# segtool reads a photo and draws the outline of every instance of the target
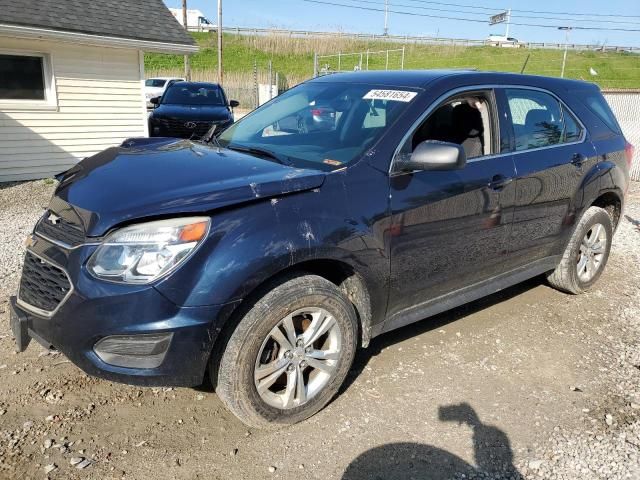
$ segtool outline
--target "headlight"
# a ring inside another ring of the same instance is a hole
[[[205,239],[211,223],[209,217],[188,217],[156,221],[125,227],[110,234],[93,254],[87,265],[88,271],[97,278],[121,283],[138,284],[146,284],[158,279],[176,268],[187,259],[196,248]]]

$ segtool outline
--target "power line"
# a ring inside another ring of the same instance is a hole
[[[461,13],[473,15],[477,15],[481,16],[486,19],[488,13],[480,12],[463,11],[459,10],[446,9],[434,7],[418,6],[396,3],[390,3],[387,5],[397,7],[424,10],[434,11],[449,12]],[[356,3],[364,3],[378,5],[384,5],[384,3],[379,1],[367,0],[342,0],[344,1],[348,1]],[[494,13],[499,13],[499,9],[491,11]]]
[[[431,18],[436,18],[450,20],[487,24],[486,20],[473,19],[458,17],[452,17],[441,15],[433,15],[422,13],[393,10],[389,9],[387,12],[402,15],[417,16]],[[343,7],[355,9],[380,12],[384,12],[386,9],[345,4],[334,2],[318,0],[303,0],[304,2]],[[579,26],[573,26],[573,30],[611,31],[636,32],[640,32],[640,29],[617,28],[611,27],[603,28],[599,27]],[[510,22],[511,25],[544,28],[551,28],[556,29],[566,25],[558,25],[538,24],[514,22]]]
[[[640,22],[633,22],[614,20],[608,20],[600,19],[596,20],[586,19],[572,19],[556,17],[546,17],[522,15],[511,15],[511,18],[525,18],[543,20],[555,20],[575,22],[600,23],[625,24],[634,25],[640,25]],[[483,16],[484,19],[489,14],[484,12],[474,12],[466,10],[455,10],[443,8],[410,5],[398,3],[388,3],[388,5],[403,8],[407,8],[423,10],[459,13],[463,14]],[[369,0],[345,0],[355,3],[363,3],[377,5],[385,5],[385,2]],[[493,13],[500,13],[496,10],[492,10]]]
[[[626,24],[633,25],[640,25],[640,22],[635,22],[621,21],[601,19],[580,19],[570,18],[552,17],[540,16],[518,15],[511,15],[511,18],[524,18],[544,20],[557,20],[567,22],[576,22],[599,23]]]
[[[544,11],[531,10],[515,9],[511,9],[512,12],[544,14],[558,15],[579,16],[602,17],[617,17],[640,18],[640,15],[629,15],[625,13],[610,14],[596,13],[572,12]],[[507,8],[497,7],[488,7],[465,4],[424,0],[404,0],[415,3],[430,4],[450,6],[478,9],[488,11],[507,10]]]

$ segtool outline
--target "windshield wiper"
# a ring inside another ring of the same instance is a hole
[[[228,145],[227,148],[233,150],[251,154],[254,155],[271,158],[284,165],[291,165],[291,161],[285,160],[289,158],[275,153],[266,149],[255,147],[242,146],[234,145]]]

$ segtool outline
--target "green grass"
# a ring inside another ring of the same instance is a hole
[[[313,51],[329,54],[341,52],[360,52],[402,48],[403,44],[394,42],[370,42],[353,40],[337,36],[333,38],[292,38],[282,35],[261,35],[255,36],[224,34],[224,62],[225,74],[241,74],[242,78],[251,79],[255,61],[260,72],[263,76],[270,59],[274,68],[292,84],[313,76]],[[407,43],[405,47],[404,69],[451,68],[474,68],[485,70],[520,72],[528,55],[528,61],[525,73],[553,76],[560,76],[563,51],[548,49],[518,49],[487,47],[436,46]],[[596,82],[603,88],[640,88],[640,55],[624,53],[569,50],[567,58],[564,77]],[[215,72],[217,64],[217,43],[214,33],[192,33],[202,49],[190,59],[193,72]],[[183,56],[150,53],[145,55],[145,68],[154,74],[171,71],[179,71],[183,65]],[[339,66],[343,70],[352,70],[360,61],[360,55],[344,55]],[[369,69],[384,69],[387,61],[385,53],[370,56]],[[391,52],[389,56],[389,69],[399,69],[401,64],[401,52]],[[338,70],[338,58],[320,58],[320,66],[328,64],[332,70]],[[599,74],[595,76],[590,74],[591,67]],[[363,55],[364,69],[367,55]]]

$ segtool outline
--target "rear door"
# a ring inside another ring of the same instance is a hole
[[[580,208],[584,176],[598,161],[592,144],[587,137],[587,131],[570,109],[551,93],[544,90],[522,87],[504,89],[499,94],[506,111],[503,117],[512,133],[513,159],[516,171],[516,183],[515,206],[511,241],[512,255],[522,265],[562,253],[576,218],[576,211]]]

